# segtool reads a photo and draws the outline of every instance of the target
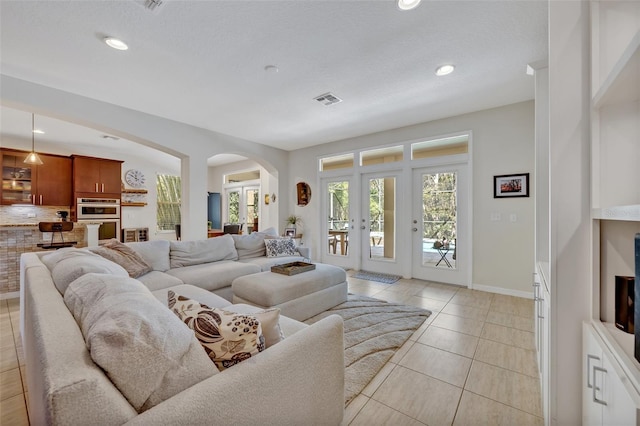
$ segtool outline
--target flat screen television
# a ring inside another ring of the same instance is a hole
[[[635,235],[634,247],[635,261],[635,272],[634,293],[640,302],[640,233]],[[634,332],[635,343],[634,354],[636,360],[640,361],[640,303],[635,303],[634,318],[634,322],[636,325]]]

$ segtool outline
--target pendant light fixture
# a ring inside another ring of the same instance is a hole
[[[28,155],[24,161],[24,163],[34,165],[41,165],[44,163],[43,162],[35,151],[35,131],[34,118],[34,114],[32,114],[32,150]]]

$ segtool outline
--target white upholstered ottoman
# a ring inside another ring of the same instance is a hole
[[[303,321],[314,316],[347,300],[347,287],[346,274],[344,270],[335,266],[317,263],[315,270],[289,276],[268,271],[244,276],[237,278],[232,282],[233,298],[233,304],[244,303],[263,308],[277,307],[281,309],[281,314],[299,321]]]

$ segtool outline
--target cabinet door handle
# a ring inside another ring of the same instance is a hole
[[[590,363],[592,359],[595,360],[600,360],[600,358],[594,355],[587,354],[587,386],[588,388],[592,388],[593,387],[590,381],[590,375],[589,373],[591,369]]]
[[[607,372],[607,370],[603,368],[596,366],[594,366],[593,373],[593,402],[606,406],[607,406],[607,402],[603,400],[598,399],[596,395],[596,391],[601,390],[600,388],[596,386],[596,373],[599,371],[604,373],[605,375]]]
[[[95,192],[98,192],[98,184],[96,181],[95,186]]]
[[[101,192],[105,192],[105,186],[103,182],[101,185],[101,190],[102,188]]]
[[[35,205],[36,203],[35,198],[35,194],[32,194],[31,199],[32,197],[32,204]]]
[[[43,203],[43,196],[42,194],[39,196],[40,200],[40,205],[44,204]]]

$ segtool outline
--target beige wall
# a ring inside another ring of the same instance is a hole
[[[290,153],[289,182],[290,213],[303,217],[305,241],[316,255],[323,248],[325,239],[319,235],[321,219],[318,168],[318,158],[365,148],[419,140],[466,131],[472,132],[471,154],[472,160],[471,190],[473,199],[472,209],[472,283],[475,287],[508,294],[530,296],[534,254],[534,209],[533,198],[493,199],[493,176],[503,174],[530,173],[533,183],[534,163],[534,101],[529,101],[493,109],[471,113],[459,116],[294,151]],[[310,204],[304,207],[295,206],[295,183],[299,181],[306,181],[312,185],[313,196]],[[497,213],[501,216],[499,221],[491,221],[491,213]],[[358,196],[352,196],[352,200],[357,200]],[[515,214],[515,222],[510,221]]]

